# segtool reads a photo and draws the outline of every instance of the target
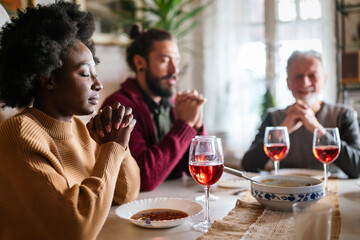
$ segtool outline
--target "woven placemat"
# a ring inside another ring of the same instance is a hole
[[[245,196],[237,201],[235,208],[230,211],[222,220],[215,221],[207,233],[197,239],[200,240],[226,239],[230,240],[241,239],[245,240],[252,239],[295,239],[294,232],[294,222],[292,213],[273,211],[264,209],[251,195],[249,190],[245,195]],[[335,240],[339,239],[341,220],[339,206],[339,198],[338,194],[332,195],[329,194],[322,198],[319,202],[326,203],[333,207],[332,228],[331,239]],[[328,181],[328,186],[331,192],[338,193],[338,179],[332,179]]]

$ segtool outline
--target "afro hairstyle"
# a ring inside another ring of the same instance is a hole
[[[90,49],[94,56],[95,56],[93,43],[91,37],[95,29],[94,21],[92,16],[89,12],[80,11],[78,5],[70,2],[59,1],[58,3],[47,5],[38,5],[35,7],[28,7],[24,11],[18,10],[18,16],[12,18],[10,22],[6,23],[3,27],[0,33],[0,101],[2,107],[16,107],[20,108],[30,106],[36,94],[40,87],[40,76],[47,76],[53,71],[61,67],[69,46],[76,41],[80,41]]]

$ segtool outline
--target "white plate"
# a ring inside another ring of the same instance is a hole
[[[317,178],[321,178],[324,176],[324,172],[323,170],[311,169],[307,169],[289,168],[285,168],[283,169],[279,169],[279,175],[286,175],[303,176],[308,176]],[[271,174],[274,174],[274,171],[271,171]]]
[[[201,204],[191,200],[178,198],[150,198],[146,199],[142,199],[133,201],[120,206],[116,209],[116,213],[120,218],[126,219],[130,221],[136,225],[147,228],[167,228],[177,226],[181,224],[186,221],[189,217],[193,217],[201,212],[203,208]],[[131,219],[131,216],[140,211],[154,208],[171,209],[180,210],[186,212],[189,216],[185,218],[178,219],[172,220],[156,221],[152,221],[149,225],[143,220],[137,220]]]

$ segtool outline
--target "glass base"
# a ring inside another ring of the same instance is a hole
[[[205,200],[205,194],[195,197],[195,200],[199,202],[204,202]],[[215,201],[219,199],[220,198],[216,196],[211,194],[210,192],[209,197],[209,201]]]
[[[198,223],[194,225],[193,224],[193,229],[196,231],[198,231],[206,233],[209,229],[210,228],[212,223],[210,222],[205,221],[203,222]]]
[[[338,195],[338,192],[336,192],[332,191],[327,188],[328,189],[324,190],[324,196],[334,196]]]

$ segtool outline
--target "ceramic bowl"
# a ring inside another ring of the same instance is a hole
[[[252,178],[260,183],[251,182],[251,193],[254,198],[264,207],[268,209],[280,211],[292,211],[292,204],[298,202],[314,202],[322,198],[324,194],[323,189],[323,184],[321,180],[310,177],[302,176],[295,176],[273,175],[268,175],[264,176],[257,176]]]

